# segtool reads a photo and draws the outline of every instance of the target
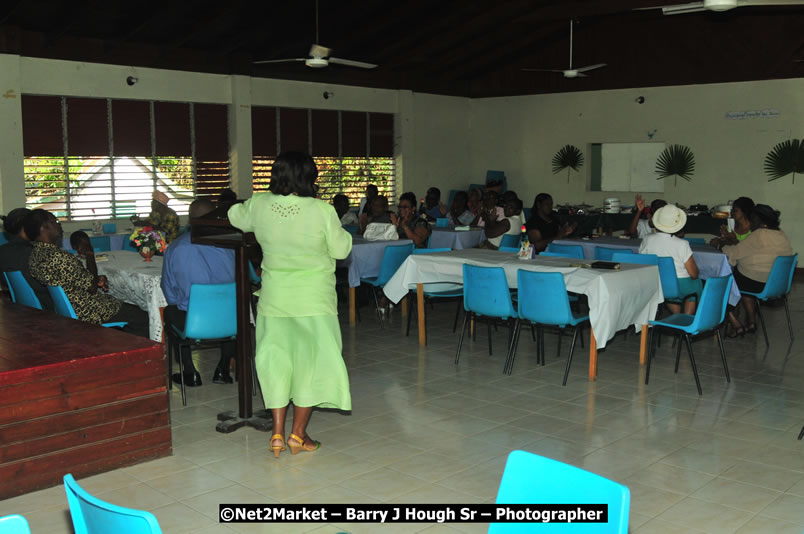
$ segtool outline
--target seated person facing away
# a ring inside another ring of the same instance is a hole
[[[157,230],[162,231],[168,244],[178,237],[180,231],[179,218],[175,211],[167,206],[169,198],[165,193],[156,190],[152,193],[151,212],[147,218],[141,219],[135,215],[130,218],[131,222],[136,226],[152,226]]]
[[[428,219],[433,220],[445,217],[447,213],[447,207],[440,201],[441,195],[440,189],[436,187],[432,187],[427,190],[424,201],[424,207],[423,214],[427,216]]]
[[[476,217],[470,209],[468,208],[469,196],[465,191],[458,191],[455,195],[447,217],[450,223],[455,226],[468,226],[476,224],[479,215]]]
[[[192,243],[190,233],[183,233],[165,250],[161,281],[161,287],[168,305],[163,312],[166,327],[173,325],[181,331],[185,325],[192,284],[213,284],[235,282],[235,259],[233,250]],[[221,357],[211,380],[215,383],[232,383],[230,372],[230,361],[236,354],[236,341],[227,341],[221,344]],[[181,356],[185,370],[184,383],[189,386],[201,386],[202,381],[192,362],[190,347],[183,347]],[[216,208],[207,198],[196,199],[190,206],[189,211],[190,218],[202,217]],[[172,380],[177,383],[182,382],[180,373],[174,373]]]
[[[349,210],[350,206],[349,199],[345,194],[338,194],[333,197],[333,207],[334,207],[342,225],[358,225],[359,221],[357,215]]]
[[[491,205],[489,209],[484,212],[483,216],[486,240],[481,246],[481,248],[489,248],[494,250],[498,249],[502,240],[504,235],[509,234],[517,235],[521,232],[522,220],[520,215],[522,205],[521,200],[510,196],[503,209],[504,217],[498,220],[496,206]],[[497,196],[494,191],[489,191],[485,194],[490,197],[489,202],[493,201]]]
[[[727,254],[729,262],[733,267],[734,281],[740,290],[758,293],[763,290],[768,279],[773,264],[777,256],[789,256],[793,254],[790,242],[785,233],[780,230],[780,213],[767,205],[758,204],[752,209],[750,219],[751,223],[750,234],[736,245],[727,245],[721,249]],[[742,304],[746,311],[747,327],[743,326],[734,310],[730,310],[728,316],[733,330],[726,335],[732,337],[756,331],[756,298],[743,294],[738,305]]]
[[[530,244],[534,246],[534,253],[538,253],[545,250],[549,243],[557,239],[565,238],[572,234],[577,226],[577,223],[561,225],[557,214],[553,212],[553,199],[548,193],[540,193],[535,197],[533,206],[531,216],[526,223],[526,227]]]
[[[3,217],[3,224],[4,230],[9,237],[9,241],[0,247],[0,272],[21,271],[22,275],[32,288],[44,310],[53,311],[52,301],[46,287],[32,276],[29,267],[29,259],[33,249],[33,245],[28,239],[23,226],[25,217],[31,212],[26,208],[16,208]],[[2,284],[5,285],[5,279]]]
[[[711,240],[710,245],[717,248],[721,248],[726,245],[736,245],[747,238],[751,233],[751,224],[750,217],[755,205],[752,199],[747,197],[739,197],[733,202],[730,215],[734,220],[734,230],[730,232],[725,224],[720,226],[720,236]]]
[[[702,292],[702,283],[699,277],[699,271],[691,250],[689,242],[674,235],[683,231],[687,218],[686,213],[674,205],[669,204],[657,210],[652,217],[653,225],[658,232],[646,235],[641,242],[639,249],[639,254],[654,254],[661,257],[672,257],[682,296],[696,294],[696,300],[688,299],[684,302],[684,314],[694,314]],[[681,306],[673,303],[666,303],[672,313],[676,314],[681,312]]]
[[[35,209],[27,216],[24,224],[25,232],[33,241],[33,249],[29,261],[30,271],[33,277],[46,286],[62,286],[79,320],[96,324],[111,322],[128,322],[123,330],[142,337],[149,337],[148,314],[137,307],[127,303],[123,303],[108,294],[108,282],[105,276],[98,276],[93,250],[88,238],[83,242],[78,243],[78,252],[86,258],[87,268],[82,264],[79,258],[61,249],[63,231],[59,222],[50,212],[40,209]]]
[[[383,195],[377,195],[372,199],[369,211],[360,215],[359,223],[360,227],[358,232],[362,236],[370,223],[391,224],[391,219],[388,210],[388,199]]]
[[[365,192],[365,197],[361,199],[359,206],[358,212],[359,216],[369,213],[372,200],[379,194],[377,186],[373,184],[367,184]]]
[[[425,248],[431,231],[425,217],[417,217],[415,214],[415,206],[416,198],[414,193],[408,192],[401,195],[398,207],[399,209],[398,213],[390,215],[391,222],[397,229],[399,239],[408,239],[412,240],[417,248]]]
[[[642,239],[649,234],[655,233],[651,218],[652,214],[662,207],[668,204],[666,201],[661,199],[654,199],[649,208],[647,208],[641,195],[637,194],[635,197],[635,203],[637,210],[629,227],[625,232],[628,235]]]
[[[221,191],[216,200],[216,207],[226,210],[237,202],[237,196],[235,192],[229,188],[226,188]]]

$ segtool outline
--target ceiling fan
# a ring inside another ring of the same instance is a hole
[[[374,69],[379,65],[364,62],[334,57],[331,56],[332,49],[316,44],[312,44],[307,58],[292,58],[284,59],[255,61],[254,64],[264,64],[294,62],[304,62],[306,66],[313,68],[322,68],[327,67],[330,63],[366,69]],[[316,42],[319,42],[319,23],[318,0],[316,0],[315,6],[316,24]]]
[[[570,24],[570,41],[569,64],[569,68],[565,70],[549,69],[522,68],[523,71],[554,72],[562,73],[565,78],[587,77],[586,76],[585,72],[604,67],[608,64],[604,63],[600,63],[579,68],[572,68],[573,50],[573,22],[571,19]]]
[[[635,10],[657,9],[661,9],[664,15],[676,15],[696,12],[711,11],[721,12],[730,10],[739,7],[747,7],[751,6],[755,7],[786,6],[804,6],[804,0],[702,0],[696,2],[661,6],[657,6],[649,8],[638,8]]]

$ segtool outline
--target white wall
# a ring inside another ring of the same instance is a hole
[[[489,168],[505,170],[510,188],[516,189],[528,207],[537,193],[544,191],[551,193],[557,203],[587,203],[598,206],[611,192],[588,192],[589,171],[588,144],[604,142],[648,142],[648,132],[656,131],[652,140],[689,146],[695,155],[695,173],[691,181],[666,179],[664,199],[684,205],[702,203],[711,206],[742,196],[748,196],[758,203],[767,203],[782,212],[783,228],[790,237],[796,250],[804,250],[804,231],[798,223],[804,216],[804,176],[793,185],[791,177],[769,182],[763,171],[764,158],[776,143],[786,139],[804,137],[804,79],[571,93],[476,100],[472,102],[472,122],[469,154],[472,172],[477,176]],[[580,173],[573,173],[568,184],[566,173],[552,175],[551,158],[564,144],[574,144],[588,157]],[[768,119],[726,120],[726,112],[770,109],[778,109],[780,116]],[[625,204],[632,200],[631,193],[618,193]],[[644,105],[634,102],[639,95],[646,97]]]

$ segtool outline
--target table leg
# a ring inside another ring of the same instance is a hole
[[[356,288],[350,286],[348,295],[349,305],[349,324],[353,326],[356,324]]]
[[[162,333],[160,342],[164,345],[165,341],[165,330],[164,313],[165,307],[160,307],[159,309],[161,322],[162,326]]]
[[[596,341],[593,330],[590,327],[590,342],[589,355],[590,359],[589,368],[589,381],[595,381],[597,377],[597,350]]]
[[[647,350],[648,334],[648,325],[642,325],[641,337],[640,344],[640,365],[645,365],[646,361]]]
[[[408,307],[408,300],[407,298],[403,298],[401,304],[401,315],[406,317],[409,312]]]
[[[419,343],[422,347],[426,345],[425,316],[425,300],[423,292],[423,283],[417,283],[417,311],[418,315],[417,319],[418,323]]]

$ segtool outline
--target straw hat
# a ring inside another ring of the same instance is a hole
[[[658,230],[665,233],[673,234],[683,229],[686,223],[687,219],[686,213],[675,205],[669,204],[662,207],[655,212],[652,218],[653,225]]]
[[[152,195],[153,200],[155,200],[160,203],[164,205],[168,204],[169,199],[168,195],[163,192],[156,190],[155,190]]]

